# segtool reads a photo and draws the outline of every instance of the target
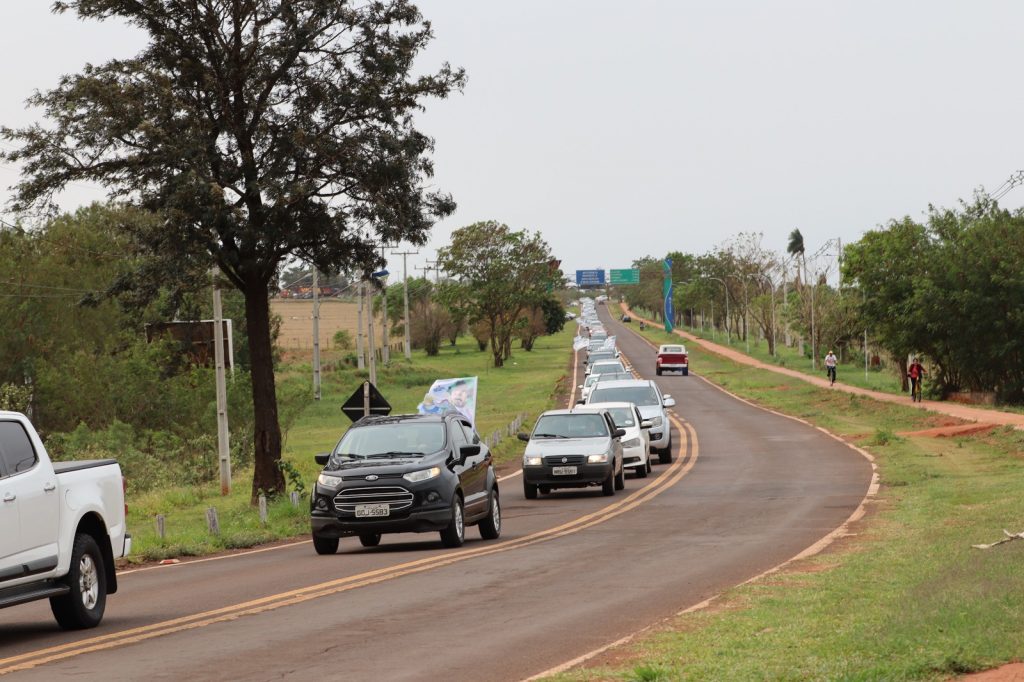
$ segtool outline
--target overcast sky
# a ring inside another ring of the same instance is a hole
[[[1015,79],[1024,55],[1024,3],[1017,1],[712,2],[572,0],[420,0],[421,10],[433,22],[437,38],[421,61],[424,70],[445,60],[468,69],[466,92],[429,105],[419,125],[436,140],[436,185],[455,194],[459,211],[434,229],[430,246],[409,264],[419,265],[447,242],[451,229],[487,218],[543,233],[566,269],[627,267],[637,257],[674,250],[705,252],[740,231],[764,232],[766,245],[782,250],[790,229],[800,227],[810,252],[829,239],[856,240],[866,229],[907,214],[920,218],[929,203],[951,205],[981,185],[993,189],[1024,164],[1018,140],[1024,115],[1024,93]],[[49,0],[7,0],[0,4],[3,65],[0,122],[23,126],[34,117],[22,104],[32,89],[52,87],[60,74],[80,70],[83,64],[135,53],[143,37],[118,24],[82,23],[48,13]],[[64,197],[65,209],[103,196],[90,187],[75,186]],[[17,178],[15,169],[0,166],[0,184],[5,188]],[[1014,207],[1024,202],[1024,187],[1007,196],[1003,204]]]

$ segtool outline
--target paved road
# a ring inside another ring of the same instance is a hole
[[[842,523],[854,511],[870,484],[870,465],[852,450],[813,429],[738,402],[697,378],[664,376],[658,382],[677,399],[676,463],[656,466],[653,478],[627,480],[627,489],[612,498],[579,492],[555,494],[527,503],[518,477],[504,480],[502,492],[506,516],[503,537],[494,543],[476,540],[457,551],[442,550],[434,536],[386,536],[381,547],[367,551],[350,540],[336,557],[318,557],[307,543],[236,557],[125,574],[101,628],[81,635],[56,632],[44,603],[0,611],[0,673],[15,670],[14,679],[188,679],[249,680],[320,677],[354,680],[516,680],[543,671],[679,611],[790,558]],[[609,320],[609,329],[618,327],[620,346],[641,373],[653,377],[653,352],[642,340]]]

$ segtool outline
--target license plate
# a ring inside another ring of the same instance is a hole
[[[555,466],[552,471],[553,475],[577,475],[577,466]]]
[[[390,513],[390,506],[387,504],[367,504],[365,505],[356,505],[355,510],[355,517],[387,517]]]

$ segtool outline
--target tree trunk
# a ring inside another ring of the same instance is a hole
[[[268,292],[265,284],[257,282],[249,285],[245,291],[246,317],[251,363],[251,377],[253,393],[254,421],[254,472],[252,488],[252,503],[256,502],[261,492],[269,495],[282,494],[285,490],[284,476],[279,467],[281,457],[282,439],[278,417],[273,359]]]
[[[502,367],[504,363],[503,348],[501,341],[496,335],[492,334],[490,341],[491,345],[494,367],[498,368]]]

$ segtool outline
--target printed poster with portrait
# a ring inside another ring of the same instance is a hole
[[[444,414],[454,411],[466,418],[475,428],[475,419],[478,378],[473,377],[438,380],[434,382],[417,408],[419,414]]]

